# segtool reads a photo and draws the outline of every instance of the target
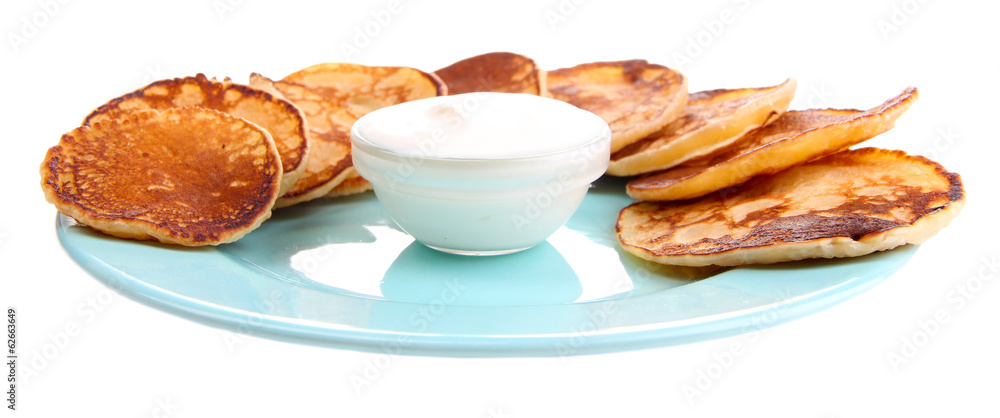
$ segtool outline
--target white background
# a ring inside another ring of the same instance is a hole
[[[18,308],[22,380],[18,394],[19,416],[463,416],[736,416],[761,414],[802,417],[879,416],[997,416],[1000,288],[987,260],[997,259],[997,177],[1000,46],[996,2],[914,0],[811,2],[769,0],[643,3],[619,1],[461,2],[403,1],[389,22],[366,42],[356,36],[388,2],[329,2],[325,5],[256,0],[151,2],[85,2],[5,1],[0,8],[0,70],[1,194],[0,217],[0,308]],[[471,55],[498,50],[519,51],[549,70],[590,61],[640,58],[683,69],[693,90],[771,85],[793,75],[800,84],[794,106],[870,108],[913,84],[922,96],[894,129],[867,144],[931,156],[963,177],[969,197],[965,210],[952,225],[921,247],[911,263],[874,289],[823,312],[769,329],[754,339],[747,335],[675,347],[569,358],[466,359],[395,356],[370,386],[355,390],[349,376],[360,374],[375,355],[250,338],[230,351],[221,330],[194,323],[112,294],[70,260],[55,239],[54,208],[44,202],[37,171],[46,150],[100,103],[157,79],[203,73],[244,81],[252,70],[277,78],[315,63],[334,61],[413,66],[430,71]],[[914,339],[921,344],[905,363],[893,365],[889,356]],[[685,384],[697,388],[699,375],[709,370],[716,376],[699,396],[685,396]],[[920,335],[940,311],[948,318],[928,339]],[[965,285],[979,289],[960,305],[954,293]],[[730,361],[724,352],[736,341],[746,348]],[[359,42],[357,53],[345,54],[342,46]],[[68,325],[78,330],[65,341],[60,336]]]

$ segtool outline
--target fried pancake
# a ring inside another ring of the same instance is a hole
[[[119,118],[124,114],[135,110],[146,109],[164,110],[184,106],[195,106],[217,110],[243,118],[260,126],[270,133],[280,154],[283,171],[281,193],[288,191],[305,170],[308,157],[309,146],[305,116],[293,103],[253,87],[232,83],[228,79],[221,82],[207,78],[203,73],[193,77],[177,78],[157,81],[138,90],[112,100],[92,112],[83,122],[87,126],[100,121]]]
[[[611,152],[615,152],[661,129],[682,114],[688,99],[687,80],[682,74],[667,67],[651,64],[644,60],[588,63],[569,68],[554,70],[547,73],[546,86],[551,97],[564,101],[596,114],[608,122],[612,130]]]
[[[93,122],[63,135],[58,145],[49,149],[40,170],[46,199],[62,213],[109,235],[140,240],[148,239],[189,246],[215,245],[234,241],[254,229],[270,216],[272,206],[277,198],[282,174],[280,156],[268,131],[244,119],[213,110],[197,107],[182,107],[162,111],[138,110],[114,119]]]
[[[447,86],[435,75],[407,67],[374,67],[357,64],[339,63],[324,63],[305,68],[285,77],[282,81],[295,83],[310,89],[331,103],[343,108],[356,119],[372,111],[388,106],[408,101],[448,94]],[[284,91],[279,83],[278,89]]]
[[[251,74],[251,85],[278,91],[286,98],[300,107],[309,122],[312,151],[305,173],[288,192],[279,199],[276,206],[283,207],[325,196],[340,183],[349,177],[352,164],[350,153],[350,128],[359,117],[379,108],[412,100],[436,96],[447,92],[446,87],[436,76],[406,67],[371,67],[355,64],[328,63],[309,67],[292,74],[280,81],[272,81],[258,74]]]
[[[250,85],[264,89],[273,89],[287,99],[299,106],[306,115],[310,128],[308,135],[310,146],[310,156],[304,172],[292,187],[277,200],[276,207],[283,207],[310,200],[323,196],[346,178],[352,165],[350,150],[349,128],[356,119],[348,114],[345,110],[330,103],[303,86],[281,81],[275,82],[255,73],[250,76]]]
[[[947,225],[960,211],[964,203],[964,192],[960,176],[925,158],[873,147],[841,152],[768,176],[758,177],[728,193],[718,192],[693,201],[675,202],[637,202],[623,209],[619,215],[616,229],[622,248],[636,256],[660,263],[691,266],[719,265],[726,266],[790,261],[812,258],[855,257],[908,244],[920,244]]]
[[[608,174],[619,176],[637,175],[670,168],[689,160],[709,154],[734,142],[749,130],[763,125],[786,112],[795,92],[796,83],[794,79],[790,79],[779,85],[763,88],[723,89],[698,92],[690,95],[683,115],[655,133],[612,154]]]
[[[629,196],[640,200],[657,201],[690,199],[742,183],[755,176],[769,174],[846,149],[891,129],[895,121],[918,97],[917,89],[911,87],[881,105],[866,111],[825,109],[821,110],[789,111],[769,124],[751,131],[729,146],[709,155],[666,170],[642,176],[629,182],[626,189]]]
[[[363,193],[372,189],[372,184],[360,176],[353,167],[350,169],[351,173],[344,180],[330,191],[327,195],[327,197],[337,197]]]
[[[537,67],[536,63],[529,57],[507,52],[495,52],[476,56],[462,60],[434,72],[447,86],[450,95],[477,92],[490,92],[519,93],[539,95],[544,95],[545,89],[545,72]]]

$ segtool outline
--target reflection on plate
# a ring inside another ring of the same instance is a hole
[[[58,236],[72,258],[98,279],[132,299],[202,323],[281,340],[361,350],[456,356],[532,356],[585,354],[665,346],[749,332],[812,313],[871,287],[902,266],[917,249],[913,246],[853,259],[808,261],[724,270],[673,268],[638,259],[620,250],[613,231],[617,211],[631,202],[620,179],[600,179],[571,220],[544,244],[520,253],[491,257],[467,257],[442,253],[424,247],[396,227],[371,194],[309,203],[280,210],[257,230],[235,243],[213,248],[190,248],[109,238],[60,215],[57,224]]]

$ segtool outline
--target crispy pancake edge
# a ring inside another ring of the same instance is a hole
[[[353,162],[349,152],[346,157],[340,160],[334,165],[333,172],[337,174],[321,184],[315,185],[301,192],[293,194],[287,193],[278,198],[275,204],[275,208],[283,208],[317,199],[326,196],[335,188],[347,179],[353,170]]]
[[[363,193],[373,189],[372,184],[357,174],[355,169],[352,166],[351,172],[344,180],[330,191],[327,195],[327,197],[337,197],[346,196]]]

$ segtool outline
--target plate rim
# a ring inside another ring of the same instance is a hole
[[[776,318],[761,329],[772,327],[831,307],[879,284],[910,260],[919,246],[909,245],[894,250],[898,259],[890,266],[883,266],[871,277],[851,277],[827,288],[768,303],[702,316],[648,324],[620,326],[606,329],[598,327],[591,331],[568,329],[558,333],[487,335],[462,335],[370,329],[348,325],[255,312],[227,306],[177,293],[154,285],[121,270],[95,255],[69,244],[69,227],[88,228],[72,225],[73,219],[57,213],[56,228],[60,243],[73,260],[98,281],[130,299],[165,312],[220,329],[234,331],[247,324],[246,318],[259,317],[248,336],[258,336],[286,342],[378,353],[389,351],[386,344],[396,343],[395,354],[459,357],[543,357],[608,353],[684,344],[746,333],[747,320],[783,305],[787,306],[776,313]],[[693,283],[637,296],[641,298],[711,282],[713,278],[731,273],[740,274],[738,270],[733,270]],[[566,304],[575,307],[618,303],[631,297]],[[372,299],[373,303],[423,305],[412,301],[391,301]],[[585,338],[583,344],[566,344],[581,337]],[[504,308],[493,306],[473,306],[477,308]],[[406,340],[405,347],[398,342],[402,338]],[[102,236],[98,239],[117,239]],[[337,297],[350,297],[339,293]]]

